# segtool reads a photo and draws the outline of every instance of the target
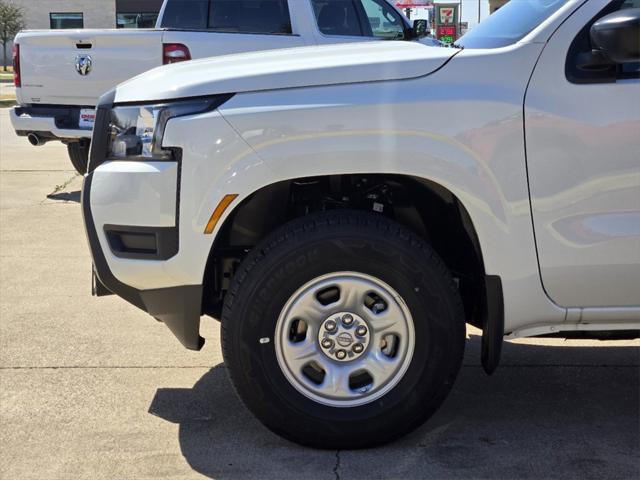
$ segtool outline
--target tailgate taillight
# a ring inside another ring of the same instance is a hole
[[[15,87],[21,87],[20,63],[20,44],[13,44],[12,57],[13,63],[14,83]]]
[[[164,43],[163,46],[163,64],[165,65],[184,61],[191,60],[191,55],[189,50],[187,46],[183,44],[175,43]]]

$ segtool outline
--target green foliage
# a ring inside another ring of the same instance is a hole
[[[4,0],[0,0],[0,43],[5,44],[9,43],[21,29],[25,28],[24,13],[22,8],[10,2]]]
[[[3,63],[6,72],[7,58],[7,46],[13,39],[17,33],[25,27],[24,13],[22,8],[6,0],[0,0],[0,42],[3,48]]]

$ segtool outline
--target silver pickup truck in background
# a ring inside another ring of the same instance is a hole
[[[353,42],[379,39],[412,40],[420,38],[426,43],[438,42],[425,36],[426,24],[422,19],[411,25],[401,12],[387,0],[165,0],[155,29],[127,31],[113,29],[58,31],[23,31],[15,38],[14,65],[16,92],[19,105],[11,111],[11,122],[18,135],[27,137],[32,145],[38,146],[52,140],[59,140],[67,145],[70,158],[77,172],[85,174],[94,117],[94,109],[100,95],[126,80],[163,64],[235,53],[335,43]]]

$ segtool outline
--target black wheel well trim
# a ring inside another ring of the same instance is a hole
[[[445,187],[428,179],[409,175],[370,173],[352,173],[338,176],[374,175],[394,179],[403,179],[430,190],[436,197],[451,199],[460,216],[460,221],[468,240],[473,247],[478,269],[477,287],[479,296],[477,317],[471,323],[482,329],[482,362],[485,370],[489,375],[496,369],[499,363],[504,332],[504,304],[501,278],[496,275],[486,275],[484,268],[484,261],[481,247],[473,221],[462,201],[452,192]],[[217,231],[209,253],[202,283],[204,290],[202,311],[207,313],[205,293],[210,290],[211,277],[214,275],[216,259],[226,253],[242,250],[248,251],[252,246],[240,245],[235,247],[225,245],[229,231],[233,226],[237,214],[261,193],[268,189],[274,189],[281,185],[303,180],[300,178],[292,178],[265,185],[245,197],[233,207],[225,217]],[[259,241],[276,229],[283,225],[286,221],[263,233]],[[329,177],[332,175],[322,175],[314,177],[305,177],[304,180]],[[420,232],[416,232],[419,236],[424,237]]]
[[[484,280],[485,294],[485,317],[482,331],[481,354],[481,361],[484,371],[489,375],[495,372],[500,362],[502,348],[504,336],[504,301],[501,277],[493,275],[487,275]]]

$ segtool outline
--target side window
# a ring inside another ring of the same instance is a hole
[[[168,28],[194,30],[206,30],[207,26],[207,18],[209,7],[209,0],[169,0],[165,8],[161,24],[162,28]]]
[[[314,9],[317,22],[320,32],[325,35],[348,36],[362,36],[364,35],[357,10],[353,0],[312,0],[312,4]]]
[[[209,15],[209,29],[214,31],[225,32],[271,34],[292,34],[292,29],[287,0],[211,0]]]
[[[367,18],[371,32],[371,36],[384,39],[403,39],[405,36],[405,25],[397,11],[395,11],[385,0],[357,0],[361,3]]]

